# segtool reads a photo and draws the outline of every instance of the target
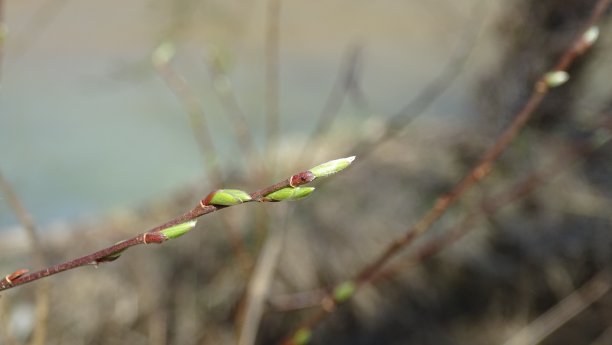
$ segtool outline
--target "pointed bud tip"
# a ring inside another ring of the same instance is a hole
[[[313,187],[287,187],[274,192],[267,195],[264,197],[272,201],[285,201],[285,200],[289,201],[298,200],[306,197],[312,193],[316,189]]]
[[[185,234],[194,228],[197,223],[197,220],[193,220],[173,226],[166,229],[159,231],[169,239],[173,239],[181,236]]]
[[[592,26],[585,32],[582,38],[585,43],[590,46],[591,45],[598,39],[599,35],[599,28],[596,26]]]
[[[252,200],[251,196],[246,192],[241,190],[233,189],[220,189],[208,195],[202,202],[203,205],[234,206]]]
[[[164,65],[168,63],[173,59],[176,52],[174,45],[170,42],[163,42],[155,49],[153,53],[151,58],[152,62],[155,66],[160,66]]]
[[[351,157],[342,158],[326,162],[317,166],[312,168],[309,170],[315,177],[320,178],[329,176],[343,170],[349,166],[356,158],[356,156],[349,156]]]
[[[544,79],[547,85],[552,88],[557,87],[562,85],[568,81],[570,77],[568,73],[565,71],[560,70],[558,71],[553,71],[549,72],[546,74]]]

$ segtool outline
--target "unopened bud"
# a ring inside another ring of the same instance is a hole
[[[352,281],[347,281],[338,285],[334,288],[333,295],[336,302],[343,302],[349,299],[354,294],[356,290],[356,286],[354,282]]]
[[[586,31],[582,37],[583,42],[589,46],[591,45],[598,39],[599,35],[599,28],[596,26],[592,26]]]
[[[266,195],[265,198],[272,201],[297,200],[306,197],[312,193],[316,189],[313,187],[298,187],[294,188],[288,187]]]
[[[197,222],[197,220],[194,220],[183,223],[164,229],[159,232],[164,235],[169,239],[172,239],[180,237],[194,228]]]
[[[296,187],[307,183],[312,181],[316,178],[312,172],[310,171],[305,171],[294,175],[289,178],[289,183],[291,187]]]
[[[354,156],[333,160],[322,164],[308,170],[317,178],[320,178],[329,176],[342,170],[346,168],[355,160],[355,156]]]
[[[202,206],[211,205],[232,206],[240,204],[244,202],[251,201],[252,199],[248,193],[241,190],[233,189],[221,189],[210,193],[202,202]]]
[[[309,343],[311,339],[312,335],[312,331],[310,329],[306,328],[300,328],[295,334],[292,339],[294,344],[299,345],[304,345]]]
[[[565,71],[551,71],[553,72],[549,72],[545,75],[544,79],[548,87],[557,87],[563,84],[569,80],[569,74]]]
[[[158,46],[155,50],[152,55],[152,61],[153,65],[157,67],[165,65],[169,63],[173,59],[176,52],[173,44],[169,42],[164,42]]]

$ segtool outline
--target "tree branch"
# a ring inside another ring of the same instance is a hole
[[[323,178],[340,171],[349,166],[353,161],[355,157],[349,157],[331,161],[293,175],[287,179],[248,194],[237,190],[217,190],[212,192],[198,203],[193,209],[162,224],[150,230],[87,255],[55,265],[30,273],[25,269],[20,269],[4,277],[0,282],[0,291],[5,290],[68,270],[87,265],[95,265],[116,260],[122,252],[131,247],[142,244],[162,243],[170,239],[181,236],[195,226],[195,219],[205,215],[227,207],[238,205],[248,202],[270,202],[288,200],[295,200],[308,195],[315,188],[303,188],[298,186],[308,183],[318,178]],[[181,226],[193,220],[193,223]]]

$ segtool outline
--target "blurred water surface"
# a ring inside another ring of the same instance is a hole
[[[214,53],[223,56],[239,101],[258,140],[263,143],[265,108],[265,21],[267,10],[265,1],[191,1],[151,0],[86,2],[69,0],[10,0],[5,3],[5,18],[10,34],[6,42],[0,93],[0,168],[37,221],[42,224],[103,214],[115,209],[137,206],[147,200],[166,196],[175,189],[197,181],[207,188],[203,165],[184,109],[150,64],[151,53],[160,42],[171,40],[177,47],[177,55],[173,65],[187,80],[204,105],[214,141],[219,150],[225,171],[242,170],[243,164],[226,119],[226,113],[215,95],[205,59]],[[328,95],[344,52],[353,44],[363,47],[362,86],[373,107],[383,116],[398,110],[430,80],[436,76],[462,43],[466,30],[484,15],[474,5],[477,1],[381,2],[335,0],[323,2],[285,1],[281,12],[280,75],[280,101],[283,141],[288,142],[308,134]],[[473,68],[426,114],[452,122],[470,112],[471,85],[478,70]],[[17,224],[4,198],[0,196],[0,230]],[[362,121],[364,114],[356,114],[354,109],[343,108],[340,121]],[[480,64],[492,52],[479,42],[475,54]]]

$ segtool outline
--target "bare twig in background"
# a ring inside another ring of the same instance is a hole
[[[606,119],[592,130],[587,141],[570,143],[568,148],[562,150],[545,169],[533,172],[515,183],[481,202],[481,207],[473,210],[458,224],[443,234],[424,243],[399,262],[379,271],[365,280],[355,280],[356,288],[368,283],[373,284],[394,276],[399,272],[405,271],[408,267],[416,265],[431,256],[436,254],[461,238],[473,229],[474,223],[483,216],[490,216],[495,214],[503,208],[531,194],[545,185],[553,181],[556,176],[566,171],[571,167],[606,145],[612,138],[612,118],[606,115]],[[269,299],[274,311],[288,311],[319,306],[325,309],[319,313],[319,320],[332,308],[334,303],[333,288],[321,288],[319,289],[280,296],[274,296]]]
[[[404,235],[394,241],[370,264],[360,271],[353,280],[353,282],[366,281],[378,273],[388,262],[392,258],[409,245],[416,238],[430,229],[433,224],[471,187],[476,183],[489,175],[495,161],[503,153],[527,122],[546,96],[551,88],[559,85],[566,80],[566,72],[573,62],[590,47],[593,42],[587,34],[603,14],[609,5],[610,0],[600,0],[596,5],[591,15],[575,40],[573,40],[562,56],[549,72],[543,74],[535,83],[530,97],[516,115],[508,127],[504,130],[493,144],[484,154],[480,161],[447,193],[438,198],[431,209],[414,225],[407,230]],[[282,342],[286,344],[297,344],[301,343],[305,333],[312,332],[312,327],[317,324],[332,311],[337,303],[335,300],[331,300],[327,307],[302,323]]]
[[[601,335],[590,344],[591,345],[607,345],[612,337],[612,326],[604,330]]]
[[[252,158],[259,166],[259,170],[265,170],[261,154],[257,148],[253,134],[249,126],[244,112],[239,104],[233,88],[231,80],[227,73],[219,56],[213,56],[207,63],[212,78],[213,88],[221,102],[228,112],[234,132],[235,137],[240,149],[243,151],[243,155],[245,159]]]
[[[265,68],[266,72],[266,109],[267,113],[266,122],[267,127],[266,132],[267,143],[266,150],[269,159],[268,170],[273,171],[275,170],[276,153],[280,123],[279,96],[279,50],[280,22],[281,0],[269,0],[268,7],[266,37],[266,64]]]
[[[46,260],[44,247],[43,249],[39,236],[36,231],[36,228],[31,216],[22,203],[8,182],[0,172],[0,190],[5,197],[23,227],[32,248],[33,257],[37,265],[42,265]]]
[[[204,162],[204,166],[212,184],[218,186],[223,185],[222,173],[219,164],[219,158],[207,122],[205,112],[201,103],[190,87],[185,78],[174,69],[171,64],[172,58],[174,54],[173,47],[166,43],[159,46],[153,56],[153,62],[154,66],[158,72],[163,78],[167,86],[181,102],[188,114],[193,135],[197,143]],[[252,260],[245,247],[243,239],[239,231],[225,216],[221,216],[220,219],[228,235],[231,246],[239,262],[245,271],[249,270]]]
[[[566,171],[571,166],[577,162],[579,158],[583,158],[607,144],[611,139],[609,127],[612,119],[608,118],[606,122],[593,131],[591,136],[592,142],[581,142],[573,144],[570,148],[561,152],[549,166],[542,170],[531,173],[504,190],[482,201],[480,210],[475,210],[471,212],[456,226],[442,235],[426,243],[416,250],[414,256],[420,261],[436,253],[452,244],[469,232],[475,221],[482,215],[493,215],[504,207],[523,198],[532,193],[537,189],[550,182],[559,174]],[[602,129],[609,132],[603,140],[598,138]]]
[[[46,31],[55,18],[64,7],[69,0],[47,0],[43,5],[38,8],[30,20],[25,26],[24,32],[19,34],[15,35],[15,41],[18,43],[13,54],[16,58],[20,58],[27,54],[28,52],[34,45],[42,33]]]
[[[359,142],[346,152],[356,152],[358,156],[364,158],[380,145],[394,138],[413,120],[421,115],[450,88],[463,72],[471,55],[475,48],[483,28],[486,16],[481,15],[477,21],[470,20],[465,31],[456,44],[455,52],[451,54],[448,62],[435,78],[428,82],[411,101],[385,121],[384,126],[373,142]],[[357,45],[347,48],[338,70],[336,78],[322,110],[300,157],[307,151],[306,149],[315,138],[323,136],[330,127],[340,110],[344,101],[348,97],[359,108],[363,108],[373,114],[360,83],[360,78],[363,50],[361,46]],[[486,4],[486,0],[477,4],[483,8]],[[479,9],[478,13],[486,11]]]
[[[8,345],[20,345],[20,344],[12,333],[12,332],[9,326],[8,310],[10,306],[7,305],[7,299],[0,298],[0,339],[4,341]]]
[[[344,53],[342,59],[338,68],[336,78],[321,112],[316,120],[314,128],[306,141],[301,154],[297,156],[300,160],[310,148],[310,144],[316,138],[324,135],[339,112],[345,99],[354,88],[358,88],[362,56],[363,51],[362,47],[357,45],[347,47]]]
[[[488,176],[494,163],[515,138],[548,93],[551,87],[550,83],[546,78],[550,75],[546,73],[534,84],[531,96],[509,126],[501,134],[490,148],[484,154],[479,163],[474,166],[467,175],[454,186],[451,191],[438,198],[431,209],[413,226],[408,230],[404,236],[393,242],[381,256],[370,265],[363,270],[359,276],[364,279],[381,268],[386,262],[414,239],[429,229],[445,212],[453,204],[471,187],[477,182]],[[610,0],[602,0],[598,4],[585,26],[551,71],[566,71],[579,55],[584,52],[584,35],[600,17],[608,6]]]
[[[328,290],[321,288],[317,289],[281,295],[270,296],[268,301],[272,312],[284,312],[320,306],[323,300],[328,297]]]
[[[158,47],[156,51],[153,55],[153,65],[161,76],[168,87],[180,101],[185,108],[189,118],[194,137],[198,144],[198,148],[204,160],[205,166],[211,180],[215,183],[219,183],[223,181],[221,172],[219,167],[218,156],[207,122],[205,112],[198,98],[193,92],[183,76],[178,73],[170,64],[174,54],[174,47],[168,43],[164,43]]]
[[[505,345],[534,345],[538,344],[549,335],[604,296],[610,290],[612,282],[608,269],[604,269],[582,286],[521,330],[506,342]]]
[[[286,234],[286,223],[268,232],[268,236],[262,249],[247,289],[244,319],[241,329],[238,345],[250,345],[255,344],[257,333],[268,295],[275,271],[278,265],[278,260],[284,246],[284,242]]]
[[[466,24],[467,29],[458,41],[454,52],[449,60],[436,77],[424,85],[416,96],[388,119],[381,131],[372,142],[359,143],[348,150],[363,158],[370,154],[376,147],[396,137],[408,124],[421,115],[449,89],[463,72],[472,53],[476,46],[484,26],[486,15],[479,15],[480,19],[473,22],[473,17],[468,18],[470,23]],[[364,103],[364,96],[357,84],[351,90],[354,99],[360,103]],[[486,7],[487,3],[485,0],[478,3],[478,7]],[[476,13],[482,13],[487,12],[480,8]]]
[[[6,198],[14,213],[17,217],[23,228],[26,233],[31,249],[33,259],[35,265],[40,266],[46,265],[48,261],[43,247],[40,238],[37,233],[35,224],[31,216],[9,183],[0,171],[0,190]],[[45,282],[36,289],[36,321],[32,338],[30,343],[33,345],[41,345],[46,343],[47,328],[50,304],[50,286],[48,282]]]

